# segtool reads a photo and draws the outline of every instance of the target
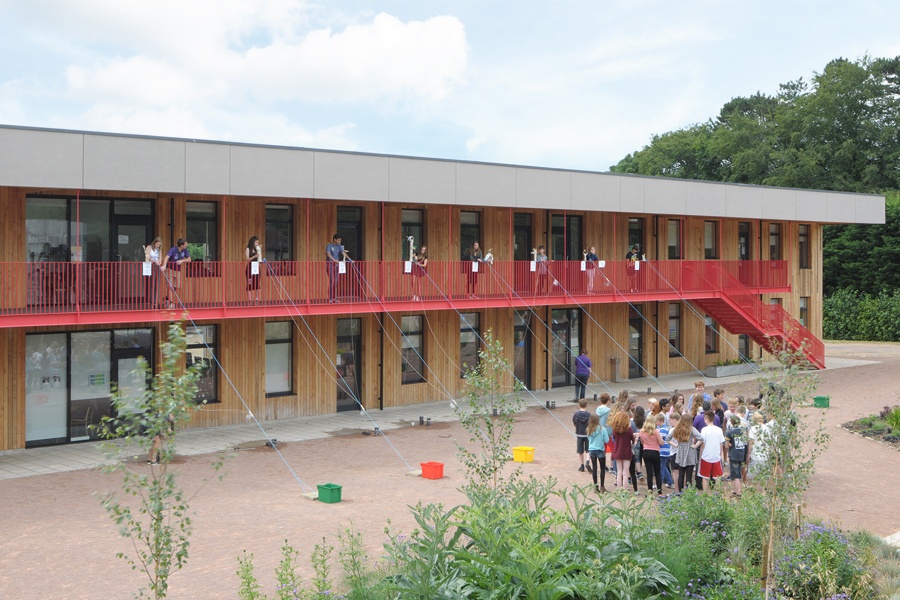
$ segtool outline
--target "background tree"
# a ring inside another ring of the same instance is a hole
[[[749,97],[736,97],[724,105],[716,119],[653,137],[650,144],[610,168],[614,172],[716,181],[887,195],[886,225],[880,226],[826,226],[824,241],[825,295],[847,287],[874,295],[900,287],[900,143],[900,57],[874,59],[866,56],[859,60],[835,59],[808,82],[802,79],[782,84],[774,97],[759,93]]]

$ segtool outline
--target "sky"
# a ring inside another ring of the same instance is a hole
[[[835,58],[892,57],[900,55],[900,0],[709,0],[584,0],[329,1],[269,0],[0,0],[0,124],[341,150],[596,171],[603,171],[650,143],[652,136],[710,120],[733,97],[777,93],[779,84],[812,77]]]

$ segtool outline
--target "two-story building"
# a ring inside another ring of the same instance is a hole
[[[573,384],[573,356],[584,347],[595,362],[593,379],[620,380],[699,370],[717,361],[760,358],[771,339],[803,351],[811,365],[822,369],[822,226],[828,223],[884,223],[884,197],[505,165],[231,143],[0,126],[0,450],[91,439],[89,426],[109,411],[112,386],[128,391],[146,385],[134,372],[139,357],[156,362],[156,345],[172,320],[187,318],[188,362],[203,367],[198,397],[207,402],[191,426],[204,427],[244,422],[248,411],[265,420],[417,403],[460,395],[463,371],[476,362],[481,336],[489,329],[503,342],[514,376],[532,390]],[[159,236],[163,254],[183,238],[192,261],[163,271],[145,260],[145,247]],[[337,233],[349,259],[329,265],[326,247]],[[245,248],[253,235],[260,239],[265,262],[246,262]],[[428,247],[428,265],[423,271],[410,262],[410,248]],[[461,261],[476,241],[492,261]],[[645,261],[624,260],[636,242]],[[535,262],[535,248],[544,245],[549,262]],[[590,247],[596,248],[599,261],[584,261]]]

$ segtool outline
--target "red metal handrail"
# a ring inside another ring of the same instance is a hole
[[[366,303],[387,309],[393,303],[410,301],[415,297],[426,301],[496,300],[519,304],[561,302],[571,296],[588,303],[592,294],[610,300],[625,294],[661,295],[680,294],[713,294],[732,287],[731,297],[736,298],[759,319],[764,317],[744,295],[753,296],[748,287],[787,288],[787,270],[785,261],[643,261],[637,269],[629,261],[606,261],[601,267],[580,261],[549,261],[541,264],[528,261],[496,261],[492,264],[432,260],[425,271],[402,261],[356,261],[333,267],[322,261],[260,262],[258,277],[249,272],[247,262],[194,262],[183,265],[182,270],[152,268],[148,271],[142,262],[36,262],[0,263],[0,315],[31,315],[87,312],[153,310],[170,302],[190,308],[231,308],[258,305],[322,306],[330,301]]]

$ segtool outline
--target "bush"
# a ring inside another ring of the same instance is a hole
[[[776,561],[774,576],[775,591],[781,596],[795,600],[814,600],[833,597],[852,599],[872,597],[873,590],[870,577],[856,550],[839,529],[807,523],[797,540],[787,540],[781,558]]]
[[[823,299],[823,334],[826,339],[869,341],[900,341],[900,289],[890,294],[883,292],[874,296],[851,289],[840,289]]]

